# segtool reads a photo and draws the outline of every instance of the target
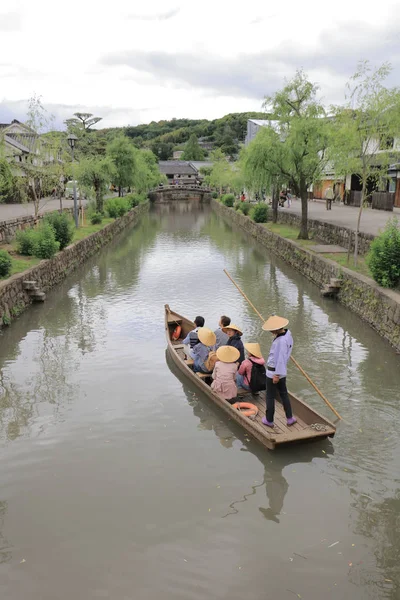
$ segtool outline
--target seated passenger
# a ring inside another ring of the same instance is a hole
[[[213,372],[213,380],[211,387],[217,394],[231,403],[233,403],[237,395],[237,389],[235,379],[238,367],[238,360],[240,355],[239,350],[231,346],[224,345],[219,348],[216,353],[218,359]]]
[[[216,349],[227,344],[229,338],[227,334],[222,330],[225,327],[229,326],[231,322],[230,318],[226,316],[221,316],[218,329],[214,332],[216,336]]]
[[[194,372],[207,373],[213,372],[206,368],[205,362],[207,361],[210,351],[213,351],[215,346],[216,340],[216,336],[211,330],[207,328],[202,327],[197,330],[198,337],[198,341],[191,351],[194,362],[193,368]]]
[[[248,354],[247,359],[242,362],[236,376],[236,382],[238,387],[255,393],[266,389],[266,378],[265,361],[262,355],[259,343],[245,343],[244,346]],[[254,371],[253,380],[252,382],[252,377],[253,365],[258,365]]]
[[[244,361],[245,357],[244,350],[244,346],[242,340],[241,341],[242,332],[239,327],[231,323],[228,327],[222,327],[222,331],[227,334],[229,338],[227,344],[228,346],[232,346],[238,349],[240,353],[239,361],[239,365]]]
[[[190,355],[194,360],[194,356],[192,355],[192,351],[195,346],[199,341],[198,336],[198,327],[204,327],[205,319],[201,316],[197,316],[194,321],[196,328],[189,333],[182,342],[185,345],[189,347],[187,352],[185,353]]]

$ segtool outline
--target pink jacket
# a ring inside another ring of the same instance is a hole
[[[250,384],[251,373],[252,369],[252,361],[257,364],[262,365],[266,364],[264,358],[257,358],[253,356],[252,355],[251,360],[247,358],[247,359],[242,362],[239,368],[238,372],[240,375],[244,375],[244,383],[248,385]]]

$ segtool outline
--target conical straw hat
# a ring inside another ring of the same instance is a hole
[[[257,343],[245,343],[244,346],[247,351],[252,355],[258,358],[263,358],[262,355],[260,347],[261,346]]]
[[[243,333],[242,331],[237,325],[231,324],[229,326],[225,327],[222,328],[222,331],[226,333],[226,330],[231,329],[237,331],[241,336]]]
[[[198,329],[198,337],[201,343],[202,342],[204,345],[209,346],[214,346],[216,343],[216,336],[214,332],[207,328],[203,327]]]
[[[237,361],[240,357],[240,353],[238,349],[232,346],[220,346],[216,352],[217,357],[221,362],[228,363],[232,363]]]
[[[285,318],[275,315],[270,317],[269,317],[265,323],[263,324],[262,329],[268,331],[275,331],[281,329],[285,327],[289,324],[289,320]]]

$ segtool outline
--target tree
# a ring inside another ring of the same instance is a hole
[[[169,159],[173,156],[173,152],[174,144],[160,141],[155,141],[157,142],[152,143],[150,147],[152,152],[158,157],[158,160],[164,161]],[[136,145],[138,138],[135,138]]]
[[[115,169],[114,165],[109,157],[103,158],[89,158],[83,159],[79,165],[78,174],[78,181],[82,187],[90,188],[94,191],[96,200],[96,208],[97,212],[103,212],[103,206],[104,196],[115,174]]]
[[[60,173],[59,162],[61,147],[61,137],[55,132],[51,132],[54,119],[54,115],[49,115],[42,103],[41,96],[34,95],[28,102],[28,109],[26,125],[30,134],[30,152],[26,161],[19,165],[24,175],[23,183],[27,194],[33,202],[35,219],[37,216],[46,199],[58,185],[60,180]],[[40,136],[47,131],[46,136]]]
[[[12,174],[10,166],[8,162],[4,157],[0,157],[0,203],[7,202],[11,200],[13,195],[14,187],[14,178]]]
[[[204,153],[198,142],[198,140],[195,134],[192,134],[189,139],[185,145],[184,154],[183,152],[182,158],[183,160],[190,161],[194,160],[195,161],[200,161],[204,160]]]
[[[373,71],[367,60],[359,64],[356,72],[351,78],[347,86],[346,104],[342,107],[333,107],[334,117],[332,142],[330,148],[330,154],[337,176],[356,175],[359,179],[361,190],[361,197],[355,232],[354,264],[357,264],[358,248],[358,238],[363,207],[374,190],[386,184],[388,166],[391,159],[390,150],[393,146],[394,138],[400,129],[400,93],[398,88],[387,89],[383,84],[392,69],[388,62]]]
[[[284,162],[284,149],[277,132],[271,127],[263,127],[258,133],[256,137],[244,151],[242,152],[240,162],[243,174],[245,186],[249,191],[262,194],[264,190],[272,193],[273,222],[277,222],[278,203],[279,191],[286,181],[282,173],[282,166]]]
[[[137,168],[134,181],[134,187],[139,192],[146,192],[155,187],[161,182],[167,182],[167,178],[159,172],[157,157],[149,150],[137,150],[136,159]]]
[[[329,122],[326,118],[324,107],[317,99],[318,86],[310,82],[304,72],[300,70],[283,88],[271,97],[266,97],[263,106],[270,114],[271,121],[276,121],[274,126],[277,135],[271,137],[271,151],[279,156],[279,179],[286,181],[295,194],[301,199],[302,215],[299,239],[308,239],[308,189],[312,184],[320,179],[323,169],[327,162],[327,156],[326,151],[328,143]]]
[[[107,145],[107,156],[110,158],[114,165],[114,174],[112,182],[118,187],[119,192],[119,196],[123,196],[123,188],[132,186],[134,184],[135,172],[137,167],[136,160],[136,156],[139,151],[135,148],[130,140],[124,136],[119,136]]]
[[[65,122],[68,128],[74,128],[76,127],[84,131],[87,131],[93,126],[103,119],[100,117],[94,117],[93,114],[89,113],[75,112],[73,118],[67,119]]]

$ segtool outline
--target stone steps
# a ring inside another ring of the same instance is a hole
[[[44,302],[46,297],[45,292],[41,291],[36,281],[28,280],[27,280],[23,282],[23,286],[34,303],[35,302]]]
[[[329,283],[324,285],[322,289],[321,290],[321,295],[325,297],[336,297],[340,290],[341,286],[341,280],[336,278],[331,278]]]

